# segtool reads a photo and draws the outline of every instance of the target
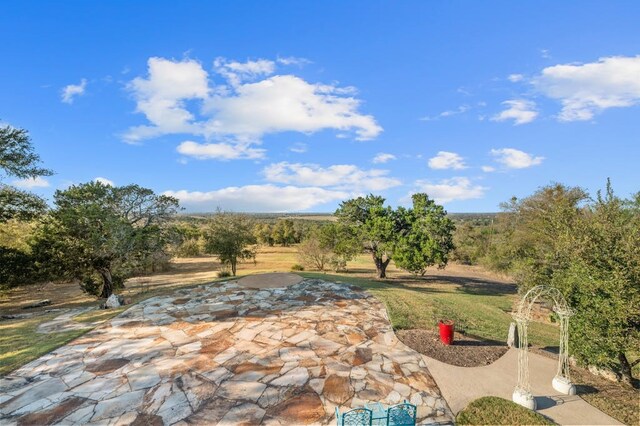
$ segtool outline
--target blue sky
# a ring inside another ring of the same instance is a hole
[[[0,122],[28,129],[45,165],[57,174],[33,181],[12,182],[50,198],[56,189],[98,178],[120,185],[135,183],[177,196],[188,211],[210,211],[218,207],[239,211],[333,211],[341,200],[368,192],[384,195],[391,205],[406,204],[411,192],[425,191],[453,212],[497,211],[499,203],[515,196],[522,197],[551,182],[582,186],[594,194],[610,177],[617,192],[625,197],[640,189],[640,30],[640,3],[631,1],[609,2],[493,2],[449,1],[361,2],[329,1],[143,2],[40,2],[4,1],[0,18]]]

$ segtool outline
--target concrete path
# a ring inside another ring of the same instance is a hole
[[[491,365],[471,368],[453,366],[423,355],[428,368],[453,412],[457,414],[461,410],[471,401],[484,396],[496,396],[511,400],[513,391],[517,381],[517,349],[510,349],[506,354]],[[532,392],[537,402],[538,412],[550,418],[557,423],[564,425],[617,425],[621,423],[592,406],[576,395],[572,396],[560,394],[551,387],[552,378],[556,375],[557,362],[547,357],[529,352],[530,377]]]
[[[368,402],[397,403],[405,399],[418,406],[418,419],[424,423],[452,421],[452,416],[420,354],[402,344],[395,336],[383,305],[367,293],[349,285],[308,279],[285,288],[248,289],[235,282],[218,283],[177,291],[172,296],[158,296],[137,304],[98,328],[0,379],[0,424],[93,424],[108,425],[268,424],[273,425],[332,424],[336,405],[346,410]]]

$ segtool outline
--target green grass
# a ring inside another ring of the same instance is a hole
[[[540,414],[522,407],[515,403],[498,397],[483,397],[472,402],[464,409],[458,413],[456,420],[458,425],[551,425],[555,424]]]
[[[466,334],[496,341],[506,341],[509,324],[513,321],[510,313],[515,296],[511,294],[491,293],[484,294],[476,292],[472,293],[459,286],[426,281],[420,285],[410,285],[399,280],[374,280],[343,275],[302,272],[301,276],[350,283],[366,289],[385,303],[394,329],[406,329],[419,328],[433,330],[440,319],[453,319],[456,325],[456,330],[465,332]],[[559,332],[557,327],[548,324],[532,322],[529,327],[529,341],[536,346],[558,346]]]
[[[53,319],[56,315],[46,315],[27,319],[11,320],[4,321],[0,323],[0,375],[4,375],[25,364],[57,348],[76,338],[90,330],[90,328],[79,330],[57,333],[37,333],[37,328],[40,323]]]

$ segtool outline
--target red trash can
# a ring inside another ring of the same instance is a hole
[[[439,320],[439,329],[440,339],[444,345],[452,345],[454,338],[454,322],[451,320]]]

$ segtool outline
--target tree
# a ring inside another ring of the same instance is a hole
[[[324,271],[326,266],[330,262],[332,255],[331,247],[321,238],[320,232],[320,228],[317,228],[312,231],[309,234],[298,246],[298,256],[301,262],[305,267],[314,268],[320,271]]]
[[[109,297],[117,285],[133,274],[147,266],[165,252],[169,236],[165,222],[177,212],[178,202],[175,198],[156,194],[151,190],[135,185],[115,187],[98,182],[70,186],[67,190],[57,190],[54,197],[56,207],[40,226],[34,249],[42,265],[48,268],[55,277],[77,279],[85,283],[94,281],[92,275],[97,274],[102,281],[101,297]]]
[[[338,223],[344,226],[354,234],[364,250],[370,253],[375,264],[378,278],[386,278],[386,269],[392,258],[394,241],[398,230],[395,216],[391,208],[384,206],[385,198],[371,194],[365,197],[360,197],[342,202],[334,214],[338,217]]]
[[[270,246],[270,247],[274,245],[273,230],[271,225],[267,223],[258,223],[254,225],[253,233],[255,238],[258,244],[266,245]]]
[[[523,291],[535,285],[550,284],[562,292],[574,313],[571,320],[570,349],[580,362],[610,368],[630,383],[632,366],[627,355],[640,345],[640,203],[637,195],[630,201],[616,197],[608,181],[605,195],[598,193],[597,200],[590,200],[584,190],[556,184],[541,189],[531,196],[522,200],[514,200],[506,206],[509,237],[503,241],[508,248],[500,251],[509,258],[501,263],[507,265]]]
[[[43,199],[36,195],[16,188],[8,185],[0,184],[0,223],[4,223],[13,219],[24,221],[30,221],[40,216],[46,212],[47,208],[47,204]]]
[[[34,178],[40,176],[48,176],[52,174],[52,171],[39,166],[40,158],[34,151],[27,131],[9,126],[0,127],[0,167],[7,175],[19,178]]]
[[[295,233],[294,222],[290,219],[279,219],[274,226],[272,232],[272,238],[275,244],[280,244],[286,247],[296,242]]]
[[[52,175],[51,171],[39,166],[40,158],[34,151],[27,131],[9,126],[0,127],[0,171],[6,176],[13,176],[21,179]],[[19,190],[11,186],[0,183],[0,224],[14,218],[20,220],[30,220],[46,212],[47,205],[43,199],[28,192]]]
[[[440,268],[444,268],[448,262],[449,253],[453,250],[453,233],[455,226],[442,206],[438,205],[424,193],[420,193],[412,195],[413,209],[405,209],[401,207],[396,211],[398,232],[394,247],[393,257],[396,266],[415,274],[424,275],[428,267],[436,265]]]
[[[219,211],[213,218],[204,233],[205,245],[205,252],[219,256],[221,263],[230,266],[232,275],[236,275],[238,260],[250,259],[255,257],[255,250],[248,247],[256,242],[253,232],[253,222],[245,215],[223,212]]]

